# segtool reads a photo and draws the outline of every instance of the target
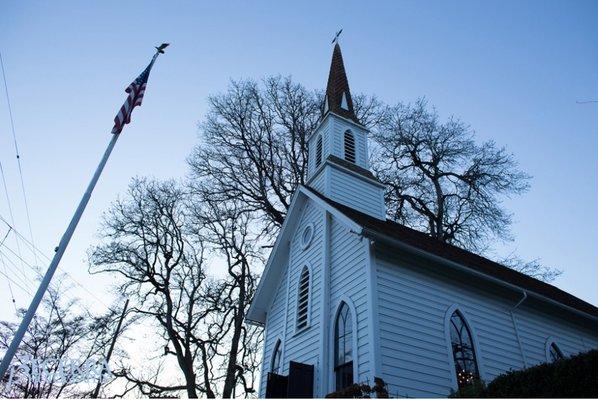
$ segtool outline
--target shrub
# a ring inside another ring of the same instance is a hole
[[[544,363],[521,371],[511,371],[499,376],[487,385],[479,384],[464,388],[452,394],[451,397],[509,398],[517,397],[530,398],[546,397],[553,398],[563,398],[598,397],[598,349],[590,351],[551,363]]]

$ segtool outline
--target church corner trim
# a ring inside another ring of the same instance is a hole
[[[375,241],[365,237],[362,242],[364,246],[365,256],[366,262],[365,266],[366,270],[366,282],[368,290],[368,302],[370,303],[368,313],[369,322],[368,326],[370,361],[370,377],[372,384],[375,378],[382,376],[380,336],[378,297],[377,265],[374,252]]]

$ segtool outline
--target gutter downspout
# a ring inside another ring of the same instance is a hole
[[[527,292],[523,289],[523,296],[516,305],[509,310],[516,337],[521,354],[523,362],[524,368],[527,368],[528,366],[527,360],[525,354],[517,325],[514,314],[514,311],[528,298]]]

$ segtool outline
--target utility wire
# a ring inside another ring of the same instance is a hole
[[[3,256],[16,270],[13,275],[14,278],[18,278],[22,283],[24,285],[29,289],[31,289],[30,285],[31,283],[31,278],[26,274],[24,272],[20,275],[15,272],[21,272],[20,271],[16,263],[10,258],[8,254],[0,249],[0,256]],[[18,258],[18,256],[12,249],[5,245],[1,246],[10,252],[10,253]],[[26,263],[24,264],[31,269],[36,273],[40,274],[30,265]],[[19,261],[24,262],[22,259]]]
[[[0,53],[0,61],[5,89],[6,98],[9,114],[14,145],[18,167],[21,185],[22,192],[25,208],[31,242],[34,243],[32,228],[29,209],[27,197],[25,188],[20,155],[16,134],[9,93],[8,88],[3,60],[1,52]],[[36,264],[39,264],[37,257],[35,253],[33,253]]]
[[[12,280],[12,278],[4,272],[0,271],[0,274],[6,277],[7,280],[11,282],[16,286],[28,294],[31,295],[30,291],[26,289],[22,286],[16,282]]]
[[[14,220],[14,216],[12,208],[12,205],[8,190],[8,185],[7,187],[3,166],[0,160],[0,173],[2,180],[6,199],[8,207],[9,215],[12,223],[11,227],[15,225]],[[15,241],[17,249],[17,253],[20,255],[21,254],[19,241],[17,236],[15,236]],[[24,273],[23,265],[21,262],[21,272]],[[14,233],[14,228],[13,231]]]
[[[69,279],[77,286],[81,288],[91,296],[98,302],[109,310],[114,312],[114,310],[96,295],[82,284],[70,274],[62,268],[60,266],[58,269]],[[37,269],[30,265],[27,265],[39,275],[37,276],[44,277]],[[38,250],[37,250],[40,254],[46,258],[49,258],[45,254]],[[5,245],[4,247],[8,249]]]
[[[0,216],[0,220],[5,224],[12,230],[14,234],[19,236],[23,241],[24,243],[28,245],[34,250],[49,261],[51,261],[51,259],[34,245],[34,244],[30,242],[20,233],[12,226],[8,222],[1,214]],[[78,281],[70,274],[62,268],[58,267],[59,270],[63,273],[77,285],[89,294],[109,310],[114,311],[114,310],[88,289]],[[35,268],[30,265],[23,260],[28,267],[32,269],[41,277],[41,273]],[[18,257],[11,249],[6,246],[3,246],[6,248]]]
[[[18,312],[18,308],[15,300],[14,293],[12,289],[12,285],[10,280],[7,280],[9,290],[12,302],[15,309],[15,312]],[[4,257],[0,256],[0,261],[2,264],[4,268],[4,272],[6,273],[8,272],[6,264],[4,260]],[[4,237],[0,243],[0,246],[2,246],[12,229],[10,227],[9,229]]]

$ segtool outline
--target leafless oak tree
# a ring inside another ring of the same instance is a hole
[[[388,106],[374,98],[357,94],[353,99],[356,113],[361,122],[371,130],[372,148],[377,149],[371,163],[380,180],[387,185],[386,199],[390,218],[427,233],[440,240],[480,253],[491,248],[495,240],[509,240],[512,216],[501,204],[504,199],[525,192],[529,186],[529,176],[520,170],[513,155],[491,141],[478,144],[470,127],[453,117],[442,123],[436,112],[421,100],[412,105]],[[218,201],[238,200],[242,212],[257,214],[263,223],[263,230],[271,239],[276,235],[286,215],[291,196],[299,184],[303,184],[307,162],[306,138],[316,128],[321,115],[322,96],[286,78],[275,77],[260,81],[233,81],[226,93],[210,97],[207,117],[200,127],[201,141],[189,159],[193,179],[203,181],[210,190],[211,198]],[[509,257],[503,261],[509,266],[541,279],[550,280],[561,272],[555,269]]]
[[[126,199],[116,201],[104,218],[101,234],[104,241],[90,252],[91,272],[111,273],[121,277],[119,291],[129,297],[132,303],[131,312],[144,316],[156,325],[163,342],[164,355],[173,355],[184,378],[184,384],[157,383],[142,379],[127,367],[114,372],[134,383],[142,393],[150,395],[163,395],[185,389],[187,396],[196,398],[200,392],[211,398],[216,396],[209,379],[205,379],[211,372],[210,338],[203,335],[202,324],[207,323],[212,312],[221,310],[217,289],[208,284],[204,264],[204,247],[200,241],[192,242],[189,235],[188,217],[185,206],[185,194],[175,182],[158,182],[146,180],[133,180]]]
[[[243,208],[239,201],[231,200],[223,202],[212,199],[208,189],[195,186],[194,191],[201,201],[193,203],[197,227],[202,227],[197,231],[214,254],[224,260],[226,268],[226,275],[221,282],[221,294],[220,301],[226,311],[218,315],[219,330],[216,351],[223,358],[224,379],[222,397],[229,398],[235,394],[235,390],[239,384],[247,396],[256,393],[254,385],[256,381],[255,376],[259,366],[259,357],[262,334],[261,329],[243,324],[257,285],[257,275],[255,271],[263,262],[258,236],[252,229],[253,213],[242,212]]]
[[[421,99],[413,104],[399,104],[389,110],[373,137],[377,144],[377,151],[373,166],[378,177],[387,187],[385,198],[390,217],[404,224],[426,232],[439,240],[482,254],[489,249],[495,239],[509,240],[512,216],[502,205],[502,199],[525,192],[529,187],[530,177],[519,168],[514,156],[505,149],[490,141],[479,144],[475,141],[472,129],[460,120],[451,117],[443,123],[434,109],[428,106],[425,100]],[[544,280],[551,280],[560,274],[559,270],[541,265],[537,260],[526,262],[517,257],[512,256],[502,260],[505,265]]]
[[[376,131],[375,140],[380,144],[375,167],[378,178],[387,185],[386,202],[392,218],[411,226],[415,226],[442,241],[456,244],[471,250],[483,251],[492,237],[507,238],[511,216],[501,205],[501,196],[519,194],[527,190],[529,177],[518,169],[514,156],[491,141],[479,145],[474,141],[473,132],[467,125],[455,118],[450,118],[445,122],[441,122],[435,110],[429,108],[423,99],[412,105],[398,105],[392,109],[382,128]]]
[[[113,335],[117,314],[111,311],[99,316],[93,316],[87,311],[78,306],[76,299],[65,300],[62,293],[68,289],[59,279],[58,285],[48,291],[39,311],[32,321],[14,359],[14,365],[3,379],[0,393],[3,397],[30,398],[87,397],[97,381],[92,376],[99,376],[103,365],[103,358]],[[17,325],[3,320],[0,324],[0,349],[7,348],[17,329]],[[22,317],[26,310],[21,309],[18,316]]]
[[[184,186],[171,181],[161,182],[143,179],[133,180],[126,198],[115,202],[104,218],[101,244],[92,249],[90,256],[92,272],[110,273],[120,277],[118,291],[129,297],[132,303],[131,312],[144,317],[156,327],[161,341],[153,348],[155,356],[153,368],[122,364],[112,372],[125,381],[125,388],[119,396],[135,391],[148,396],[172,396],[184,391],[189,398],[203,395],[209,398],[243,393],[247,396],[254,394],[255,374],[259,364],[258,355],[261,331],[244,326],[243,321],[256,285],[256,276],[251,269],[260,259],[259,251],[252,238],[257,235],[250,231],[251,215],[234,209],[235,203],[204,200],[197,186]],[[164,373],[168,356],[174,356],[183,379],[179,381]],[[208,272],[205,254],[224,257],[225,274],[217,266]]]
[[[311,91],[287,78],[272,77],[264,79],[261,83],[251,80],[232,81],[227,92],[209,97],[209,109],[205,120],[201,125],[201,142],[188,159],[193,179],[202,181],[210,190],[210,199],[224,201],[232,199],[238,202],[240,212],[256,213],[264,224],[264,232],[271,237],[275,236],[283,222],[293,194],[298,185],[303,184],[307,168],[307,139],[317,126],[321,116],[323,94]],[[385,106],[374,97],[356,95],[354,99],[356,113],[364,124],[376,126],[385,116]]]

